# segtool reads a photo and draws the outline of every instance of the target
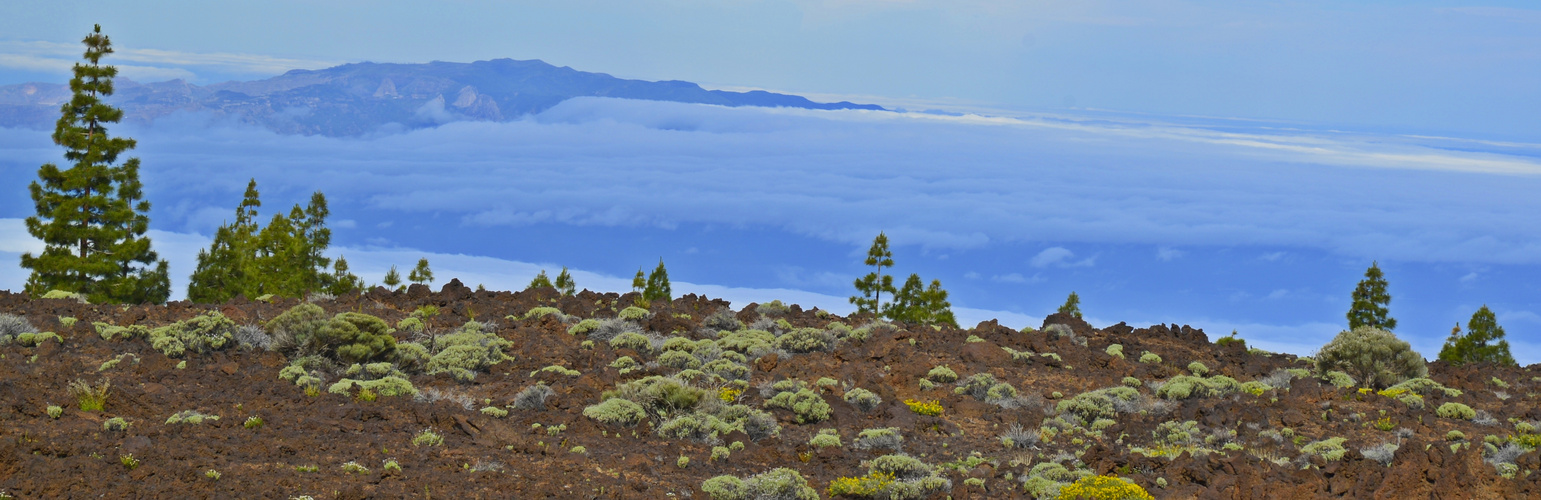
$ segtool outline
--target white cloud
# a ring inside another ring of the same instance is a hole
[[[1040,252],[1031,259],[1030,264],[1034,267],[1042,268],[1051,265],[1062,264],[1074,256],[1073,252],[1062,247],[1051,247]]]
[[[1089,267],[1095,265],[1096,256],[1091,257],[1077,261],[1073,259],[1076,254],[1065,248],[1056,246],[1041,251],[1030,260],[1030,266],[1041,268],[1051,266],[1066,268],[1071,267]]]
[[[277,75],[293,69],[319,69],[340,65],[340,61],[327,61],[274,57],[265,55],[234,53],[205,53],[116,46],[113,53],[103,61],[118,68],[121,76],[140,81],[157,81],[173,79],[193,79],[197,75],[186,68],[208,68],[228,72],[255,75]],[[81,44],[38,41],[0,41],[0,67],[32,71],[68,73],[74,64],[80,60]],[[121,61],[142,64],[123,64]]]
[[[1167,247],[1158,247],[1157,252],[1157,259],[1163,261],[1171,261],[1184,256],[1186,252],[1173,248]]]
[[[1479,277],[1479,272],[1473,271],[1469,273],[1460,277],[1458,281],[1463,285],[1468,286],[1476,282]]]
[[[1027,280],[1019,273],[1012,273],[1004,275],[996,275],[991,277],[992,281],[1007,283],[1025,283]]]
[[[1284,298],[1290,295],[1290,291],[1286,289],[1276,289],[1268,294],[1267,298],[1271,300],[1276,300]]]
[[[1286,256],[1286,252],[1279,251],[1281,252],[1273,252],[1264,254],[1259,256],[1258,258],[1265,261],[1274,262],[1278,261]]]
[[[350,219],[343,219],[333,222],[331,225],[335,227],[342,228],[349,228],[349,229],[357,227],[357,221]]]

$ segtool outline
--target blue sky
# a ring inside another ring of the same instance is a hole
[[[1234,329],[1264,348],[1307,354],[1341,329],[1350,291],[1370,261],[1378,259],[1390,278],[1398,333],[1431,358],[1451,326],[1485,303],[1497,310],[1522,363],[1541,362],[1540,225],[1535,224],[1541,168],[1541,12],[1516,2],[1286,2],[686,1],[655,2],[270,2],[248,11],[188,2],[142,2],[134,9],[66,1],[33,6],[0,20],[0,84],[63,80],[81,34],[98,21],[116,41],[125,75],[142,80],[182,78],[205,84],[362,60],[404,62],[526,57],[632,78],[689,80],[720,88],[760,88],[962,114],[744,109],[583,98],[511,123],[453,123],[432,129],[351,139],[282,136],[194,116],[177,116],[144,128],[119,128],[139,140],[158,245],[186,275],[191,255],[232,211],[247,178],[258,178],[269,214],[320,189],[333,201],[337,247],[367,279],[430,254],[442,276],[500,288],[518,287],[540,267],[572,266],[582,287],[623,290],[631,272],[665,258],[678,287],[744,302],[778,297],[842,312],[864,248],[879,229],[894,237],[898,272],[943,280],[966,322],[997,316],[1014,326],[1037,322],[1075,289],[1095,324],[1193,323],[1217,336]],[[0,128],[0,188],[16,194],[0,198],[0,259],[30,248],[16,220],[31,213],[24,187],[39,163],[60,159],[44,132]],[[0,268],[0,287],[20,285],[20,269]]]

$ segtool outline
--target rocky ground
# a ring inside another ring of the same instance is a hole
[[[1025,498],[1050,494],[1086,475],[1118,475],[1159,498],[1518,498],[1541,495],[1535,419],[1541,419],[1535,368],[1430,365],[1430,378],[1445,388],[1420,384],[1421,406],[1405,394],[1334,386],[1302,358],[1216,343],[1202,331],[1175,325],[1093,327],[1071,316],[1049,316],[1037,330],[1017,331],[987,321],[967,330],[891,325],[776,304],[729,309],[727,302],[691,296],[652,305],[644,315],[619,320],[635,296],[586,292],[563,298],[550,289],[513,293],[470,290],[456,281],[435,292],[421,286],[314,301],[329,314],[363,312],[396,327],[395,340],[427,345],[475,320],[482,330],[508,341],[502,362],[478,369],[473,379],[396,362],[386,367],[411,382],[416,395],[370,397],[339,379],[369,379],[344,363],[304,367],[279,378],[295,355],[232,342],[206,353],[169,357],[144,337],[103,339],[101,325],[161,327],[216,311],[235,324],[263,327],[301,300],[127,307],[0,293],[0,313],[16,315],[59,340],[9,337],[0,354],[0,498],[294,498],[710,498],[702,482],[723,475],[745,478],[778,468],[795,469],[820,496],[829,499],[839,478],[865,478],[876,458],[901,452],[934,467],[912,489],[932,498]],[[616,395],[640,400],[647,411],[636,425],[600,422],[584,411],[627,382]],[[68,385],[111,383],[104,410],[83,412]],[[636,396],[646,384],[677,384],[662,400]],[[1475,415],[1439,416],[1436,409],[1449,402],[1470,406]],[[538,383],[553,389],[543,401],[515,397]],[[905,402],[940,404],[940,415],[920,415]],[[201,423],[167,421],[188,409],[207,416]],[[417,314],[421,329],[406,320],[426,304],[439,307],[437,315]],[[693,415],[704,426],[690,429],[680,422]],[[1194,386],[1185,399],[1178,386]]]

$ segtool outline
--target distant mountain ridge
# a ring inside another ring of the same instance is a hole
[[[883,110],[882,106],[845,102],[819,103],[800,96],[759,91],[737,92],[704,89],[692,82],[629,80],[552,65],[539,60],[498,59],[468,63],[434,62],[419,64],[353,63],[320,70],[293,70],[270,79],[196,86],[181,80],[142,84],[119,77],[117,91],[108,101],[124,109],[126,121],[145,123],[179,111],[202,111],[260,125],[279,133],[334,136],[355,136],[373,132],[390,123],[416,129],[459,120],[506,121],[548,109],[569,98],[591,96],[735,106]],[[0,87],[0,126],[50,129],[59,115],[58,107],[71,95],[66,84],[28,83]]]

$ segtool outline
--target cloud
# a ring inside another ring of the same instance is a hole
[[[344,219],[340,220],[333,221],[330,225],[334,227],[351,229],[357,227],[357,221],[350,219]]]
[[[1095,265],[1096,256],[1091,257],[1077,261],[1072,260],[1074,257],[1074,253],[1067,249],[1062,247],[1051,247],[1040,252],[1030,260],[1030,264],[1034,267],[1041,268],[1051,266],[1066,268],[1069,267],[1089,267]]]
[[[1280,252],[1273,252],[1264,254],[1259,256],[1259,260],[1271,262],[1276,262],[1283,258],[1287,255],[1286,252],[1278,251]]]
[[[1185,255],[1186,253],[1180,250],[1168,247],[1158,247],[1157,252],[1157,259],[1163,261],[1171,261]]]
[[[1458,281],[1464,286],[1469,286],[1475,283],[1479,277],[1479,272],[1473,271],[1467,274],[1460,277]]]
[[[1286,289],[1276,289],[1268,294],[1266,297],[1271,300],[1276,300],[1284,298],[1290,295],[1290,291]]]
[[[120,75],[138,81],[160,81],[174,79],[196,79],[196,73],[190,69],[211,69],[226,73],[253,75],[274,75],[297,69],[320,69],[338,65],[343,62],[274,57],[263,55],[235,53],[206,53],[114,46],[114,53],[104,60],[119,69]],[[75,63],[80,61],[81,45],[77,43],[64,43],[41,41],[0,41],[0,67],[29,71],[63,73],[68,74]],[[125,64],[120,61],[125,61],[138,64]]]

